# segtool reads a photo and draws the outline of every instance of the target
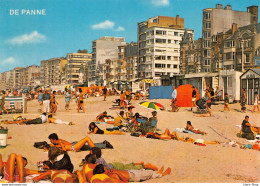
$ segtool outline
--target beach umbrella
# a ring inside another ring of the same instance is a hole
[[[146,102],[140,102],[139,105],[143,106],[149,109],[158,110],[164,110],[165,108],[159,103],[154,102],[150,102],[144,101]]]
[[[176,105],[179,107],[191,107],[192,105],[192,97],[193,85],[187,84],[186,85],[182,85],[177,88],[177,98]],[[195,86],[196,96],[196,102],[200,97],[200,95],[196,87]]]

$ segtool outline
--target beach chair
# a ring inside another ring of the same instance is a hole
[[[140,125],[142,126],[140,127],[143,133],[151,132],[155,132],[157,128],[157,121],[159,120],[155,119],[150,120],[152,121],[148,121]]]

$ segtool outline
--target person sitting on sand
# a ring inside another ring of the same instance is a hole
[[[187,120],[187,124],[185,130],[192,131],[193,133],[205,135],[208,133],[204,132],[203,132],[199,130],[194,128],[189,120],[188,122]]]
[[[133,106],[129,106],[131,107],[128,107],[128,112],[126,112],[126,114],[125,119],[129,121],[134,117],[133,110]]]
[[[47,123],[61,124],[72,125],[76,125],[72,122],[66,122],[59,119],[57,119],[53,118],[53,116],[51,113],[48,117],[48,119]]]
[[[115,131],[117,130],[113,131],[109,131],[105,129],[106,130],[102,130],[93,122],[92,121],[89,125],[89,130],[88,134],[113,134],[124,135],[126,134],[120,131]]]
[[[50,148],[49,146],[48,155],[49,160],[52,164],[52,169],[57,170],[67,170],[72,173],[74,168],[74,167],[71,161],[70,157],[66,151],[64,151],[57,147],[53,146],[51,146]]]
[[[27,159],[21,155],[16,155],[15,153],[11,153],[8,158],[7,162],[6,163],[2,161],[2,156],[0,153],[0,171],[3,172],[4,176],[4,179],[9,181],[9,183],[13,183],[13,181],[19,181],[19,183],[24,183],[24,177],[27,175],[33,174],[37,174],[40,172],[23,168],[27,165]]]
[[[123,127],[123,123],[122,125],[124,118],[124,111],[120,111],[119,115],[115,118],[113,125],[118,127],[121,128]]]
[[[144,162],[143,161],[139,163],[132,163],[126,164],[119,162],[113,162],[108,164],[102,157],[101,158],[102,154],[101,149],[97,147],[92,147],[90,151],[90,154],[94,154],[96,156],[97,160],[96,159],[96,164],[101,164],[105,166],[107,170],[115,169],[118,170],[125,170],[136,169],[134,170],[147,169],[157,171],[158,169],[159,168],[150,163],[144,164]]]
[[[105,175],[105,170],[103,165],[101,164],[98,165],[97,164],[93,171],[93,176],[91,178],[90,183],[114,183],[117,181],[114,181],[111,179],[110,178],[106,173]]]
[[[243,120],[241,128],[242,128],[241,132],[242,134],[242,138],[246,138],[248,140],[254,140],[255,138],[253,131],[251,129],[251,124],[249,122],[249,116],[245,116],[245,119]]]
[[[134,100],[139,100],[140,98],[140,96],[139,91],[136,91],[134,96]]]
[[[48,170],[47,171],[38,176],[34,178],[33,179],[34,183],[35,182],[45,179],[50,178],[53,183],[77,183],[77,177],[73,174],[67,170],[55,170],[52,168],[53,166],[51,162],[49,161],[44,161],[43,163],[43,167]]]
[[[96,117],[96,121],[105,122],[107,122],[104,120],[115,119],[111,116],[108,116],[106,111],[104,111],[104,112],[100,114]]]

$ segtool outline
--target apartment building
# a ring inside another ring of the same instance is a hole
[[[89,83],[89,84],[96,83],[96,81],[98,78],[96,75],[97,66],[100,65],[105,64],[105,62],[107,59],[116,58],[118,57],[118,46],[122,46],[126,44],[125,39],[121,37],[112,37],[104,36],[106,37],[101,37],[101,38],[92,42],[92,59],[90,63],[89,64],[89,76],[88,78],[90,82]]]
[[[25,88],[29,89],[34,87],[34,82],[31,80],[35,79],[35,74],[37,74],[39,75],[41,71],[41,68],[39,66],[35,65],[33,65],[17,70],[16,77],[17,81],[17,89],[25,89]]]
[[[222,32],[217,34],[213,36],[212,44],[213,58],[213,63],[217,70],[234,70],[243,72],[248,69],[257,67],[258,65],[257,60],[260,55],[260,24],[253,24],[241,27],[238,28],[236,24],[233,24],[231,29],[226,32]]]
[[[87,70],[89,62],[91,62],[92,54],[90,54],[86,51],[80,51],[80,50],[76,53],[68,53],[66,57],[67,62],[63,69],[62,78],[62,82],[63,84],[67,84],[76,85],[86,83],[87,79],[87,74],[88,70]]]
[[[218,34],[216,33],[225,32],[232,28],[232,24],[236,23],[235,24],[239,27],[240,27],[256,23],[258,23],[258,6],[253,6],[247,7],[247,11],[242,11],[232,10],[232,6],[228,5],[224,8],[221,4],[217,4],[215,8],[208,8],[203,10],[202,31],[202,48],[203,46],[202,55],[202,67],[201,71],[204,72],[213,72],[216,67],[213,67],[212,60],[212,53],[211,48],[212,36]]]
[[[160,80],[162,75],[172,76],[180,73],[180,43],[185,32],[184,25],[184,19],[178,16],[174,17],[156,16],[158,17],[151,18],[146,21],[139,23],[138,24],[138,77],[145,79],[146,78],[152,78],[158,80],[158,85],[161,84]],[[186,29],[187,32],[193,36],[193,30]]]
[[[60,85],[61,83],[61,76],[62,70],[65,65],[67,62],[67,60],[65,58],[61,57],[56,57],[58,58],[53,58],[46,60],[42,60],[41,63],[41,74],[40,72],[41,80],[41,85],[45,85],[43,86],[50,85]]]
[[[132,43],[127,43],[124,50],[125,50],[124,59],[125,63],[126,63],[125,67],[126,71],[126,80],[130,80],[137,79],[138,77],[137,68],[138,70],[138,44],[135,42],[130,42]]]

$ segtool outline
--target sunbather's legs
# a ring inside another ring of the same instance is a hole
[[[23,159],[21,155],[17,155],[16,158],[16,175],[18,172],[20,184],[21,183],[25,182],[24,181],[24,173],[25,175],[24,170],[24,163]]]
[[[113,131],[109,131],[108,135],[109,134],[114,134],[121,135],[125,135],[125,133],[120,131],[115,130]]]
[[[218,142],[214,141],[204,141],[204,144],[209,144],[213,145],[220,144]]]
[[[56,177],[53,181],[52,179],[53,183],[65,183],[63,179],[58,177]]]
[[[2,155],[0,153],[0,174],[2,172],[3,166]]]
[[[167,127],[164,133],[162,133],[162,135],[166,135],[170,136],[171,135],[169,129]]]
[[[150,163],[146,164],[144,166],[145,169],[150,169],[156,171],[158,171],[158,167]]]
[[[164,173],[162,173],[162,176],[169,175],[171,172],[171,168],[168,167]]]
[[[79,183],[84,183],[85,182],[81,171],[78,171],[76,172],[78,177]]]
[[[90,137],[86,136],[88,137],[86,137],[78,142],[74,145],[74,149],[75,151],[79,151],[84,145],[85,143],[89,143],[87,144],[91,147],[95,147],[94,143],[93,142]]]
[[[9,182],[12,183],[13,181],[14,173],[15,165],[15,161],[16,155],[15,153],[11,153],[8,158],[5,168],[5,170],[9,176]]]

